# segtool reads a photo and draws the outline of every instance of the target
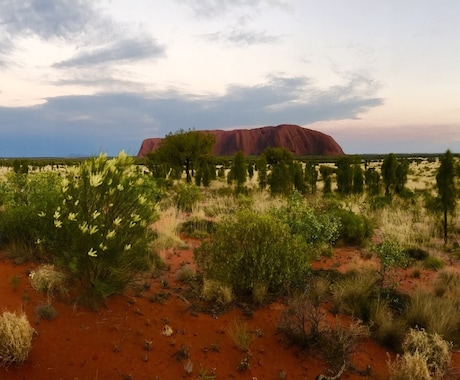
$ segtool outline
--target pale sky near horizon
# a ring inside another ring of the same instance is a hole
[[[286,123],[299,125],[331,135],[347,153],[441,153],[448,149],[460,154],[460,1],[453,0],[129,0],[0,0],[0,157],[96,155],[102,151],[115,156],[122,148],[129,154],[136,155],[144,138],[162,136],[180,129],[220,129],[251,128]]]

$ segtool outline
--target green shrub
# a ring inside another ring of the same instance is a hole
[[[302,280],[309,269],[310,256],[306,245],[296,236],[291,235],[288,226],[271,215],[265,214],[260,214],[247,210],[239,211],[234,217],[224,218],[219,224],[210,241],[206,241],[194,251],[195,260],[204,273],[204,277],[217,280],[222,283],[231,286],[237,294],[251,294],[255,284],[266,286],[269,292],[275,292]]]
[[[380,268],[378,272],[380,279],[379,278],[380,289],[382,290],[386,283],[389,279],[390,269],[398,267],[405,267],[408,263],[408,259],[403,249],[396,241],[387,240],[373,247],[373,251],[380,260]]]
[[[278,219],[289,226],[291,235],[297,235],[303,239],[309,246],[314,246],[318,250],[322,248],[330,249],[332,244],[336,241],[339,236],[340,221],[332,212],[318,208],[319,209],[312,208],[298,192],[294,192],[288,200],[288,205],[275,209],[271,213]]]
[[[410,248],[406,248],[405,251],[406,255],[412,259],[417,260],[417,261],[424,260],[428,258],[429,254],[428,252],[420,248],[412,247],[408,247]]]
[[[5,311],[0,316],[0,365],[7,367],[12,364],[22,364],[27,358],[31,349],[33,336],[35,331],[30,324],[25,313],[18,314]]]
[[[43,252],[37,249],[36,242],[38,238],[49,232],[45,230],[49,227],[41,221],[37,216],[42,211],[52,213],[59,204],[60,178],[58,173],[50,172],[42,172],[31,174],[20,174],[11,172],[6,176],[7,180],[2,187],[2,197],[3,211],[0,211],[0,244],[4,244],[14,260],[18,262],[28,261],[34,259],[43,259]]]
[[[360,245],[364,244],[366,240],[370,238],[373,232],[370,220],[361,215],[358,215],[351,211],[342,209],[337,212],[340,222],[340,228],[339,230],[340,240],[347,244],[354,245]]]
[[[173,197],[175,203],[177,207],[182,211],[187,212],[191,212],[193,208],[201,199],[201,193],[199,187],[193,184],[189,184],[179,183],[174,189],[175,193]]]
[[[423,262],[423,266],[427,269],[435,270],[435,271],[443,268],[445,265],[444,261],[441,258],[433,256],[428,256]]]
[[[49,303],[43,303],[45,304],[40,304],[35,308],[35,312],[37,319],[37,320],[44,319],[48,320],[52,320],[57,316],[57,312],[55,308]]]
[[[67,272],[81,285],[84,295],[95,301],[104,299],[112,294],[122,292],[138,272],[151,268],[155,256],[149,245],[154,237],[153,231],[148,226],[158,217],[153,206],[159,194],[150,177],[142,175],[133,163],[133,159],[122,152],[115,158],[109,159],[104,155],[82,162],[79,168],[69,168],[62,181],[60,205],[51,213],[42,212],[39,216],[52,232],[42,238],[44,248],[50,251],[58,268]]]

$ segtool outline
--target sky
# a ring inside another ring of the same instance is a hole
[[[115,156],[121,150],[136,156],[144,138],[161,137],[179,130],[235,129],[294,124],[323,132],[333,137],[347,154],[386,153],[441,153],[447,150],[460,154],[460,1],[455,0],[74,0],[0,0],[0,157],[54,157],[89,156],[104,153]]]

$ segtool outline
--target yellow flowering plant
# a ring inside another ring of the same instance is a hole
[[[155,236],[149,226],[158,216],[155,207],[161,196],[152,177],[141,173],[135,165],[132,158],[122,152],[116,157],[110,159],[104,154],[85,161],[77,168],[67,171],[62,181],[60,204],[49,217],[44,213],[40,213],[40,217],[50,222],[54,227],[51,234],[42,237],[41,243],[52,252],[56,265],[69,272],[76,278],[86,294],[93,298],[103,299],[114,293],[121,293],[138,272],[150,268],[154,255],[149,244]]]

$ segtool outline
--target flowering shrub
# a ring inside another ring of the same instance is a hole
[[[111,294],[123,291],[136,273],[149,267],[154,254],[149,246],[154,234],[148,227],[157,217],[154,205],[158,199],[159,192],[150,178],[141,174],[133,163],[133,159],[122,152],[115,158],[109,159],[104,155],[85,161],[77,168],[69,168],[62,181],[61,188],[62,198],[60,204],[50,215],[42,211],[39,215],[50,227],[46,230],[52,232],[38,241],[51,250],[56,264],[79,280],[83,288],[91,298],[105,298]]]

